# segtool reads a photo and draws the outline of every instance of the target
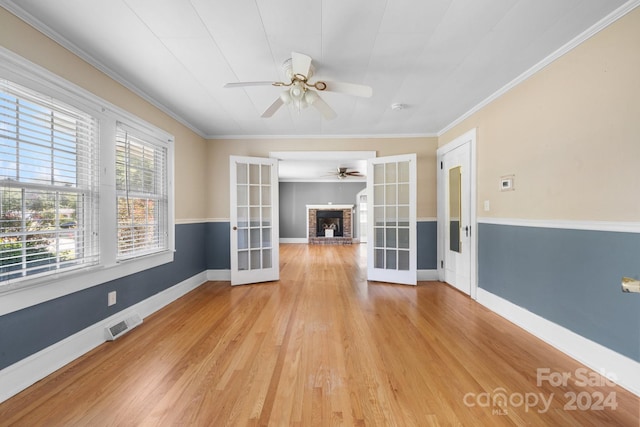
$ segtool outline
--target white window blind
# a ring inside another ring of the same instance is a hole
[[[167,147],[151,136],[132,129],[118,122],[116,129],[116,188],[118,229],[117,258],[121,260],[168,250],[168,229],[169,225],[168,212],[168,192]]]
[[[46,274],[61,270],[94,265],[99,262],[98,222],[99,156],[96,119],[88,114],[57,100],[0,78],[0,282]]]

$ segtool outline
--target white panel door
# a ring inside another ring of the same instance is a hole
[[[416,223],[416,154],[376,158],[368,160],[367,186],[368,192],[368,222],[367,267],[369,280],[415,285],[417,281]]]
[[[231,284],[236,285],[279,280],[278,180],[277,159],[230,156],[230,204],[231,234],[230,238],[231,256]]]
[[[442,159],[443,167],[440,172],[444,183],[444,203],[446,223],[444,230],[444,280],[466,294],[470,295],[471,289],[471,277],[470,273],[471,259],[471,233],[476,231],[471,226],[470,167],[471,163],[470,144],[464,144],[445,154]]]

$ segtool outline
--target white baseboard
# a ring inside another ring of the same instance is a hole
[[[437,281],[439,280],[438,275],[438,271],[434,269],[432,270],[417,270],[417,280],[420,281]]]
[[[4,384],[0,389],[0,403],[6,400],[105,342],[105,327],[124,319],[135,312],[144,318],[179,298],[207,281],[207,274],[203,272],[190,278],[117,313],[24,359],[9,366],[0,371],[0,384]]]
[[[477,296],[477,301],[486,307],[588,367],[599,373],[614,374],[616,384],[628,390],[634,394],[640,396],[640,363],[558,325],[483,289],[478,287]]]
[[[230,270],[207,270],[206,275],[207,280],[212,281],[231,281]],[[437,270],[417,270],[417,281],[435,281],[439,280]]]
[[[279,238],[279,243],[286,244],[306,244],[308,243],[308,239],[306,238]]]
[[[211,269],[206,271],[206,277],[208,281],[230,281],[231,279],[231,274],[229,269],[213,270]]]

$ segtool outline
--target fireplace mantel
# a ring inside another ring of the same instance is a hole
[[[306,205],[307,211],[311,209],[320,210],[341,210],[350,209],[352,210],[354,206],[353,204],[326,204],[322,205]]]
[[[353,240],[352,221],[352,213],[354,206],[353,204],[318,204],[316,205],[306,205],[307,209],[307,242],[311,244],[352,244]],[[343,211],[343,237],[320,237],[316,236],[317,217],[316,216],[318,211]]]

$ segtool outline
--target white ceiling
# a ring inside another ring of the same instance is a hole
[[[222,1],[206,0],[0,0],[2,5],[206,137],[281,136],[319,136],[434,135],[600,21],[628,1],[620,0],[245,0]],[[312,56],[317,78],[371,85],[374,97],[365,99],[327,92],[321,95],[339,115],[333,120],[325,122],[317,111],[309,108],[298,113],[283,107],[270,120],[259,117],[282,90],[271,86],[225,89],[226,82],[265,80],[282,81],[281,63],[294,51]],[[392,103],[406,103],[407,109],[391,111]]]

